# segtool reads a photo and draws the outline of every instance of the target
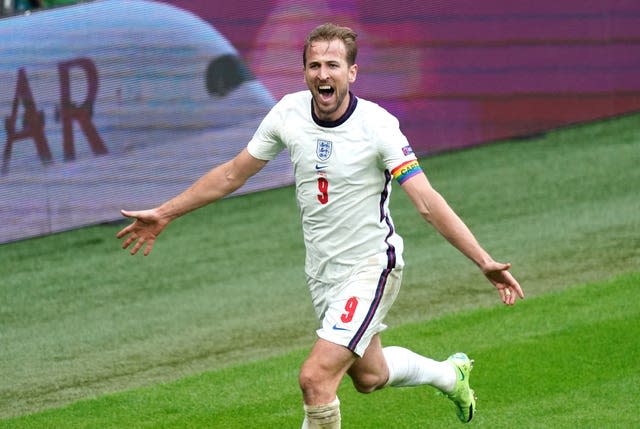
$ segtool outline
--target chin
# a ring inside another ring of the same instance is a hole
[[[327,116],[331,115],[337,111],[338,107],[336,103],[332,103],[331,105],[323,104],[325,103],[320,103],[316,100],[314,100],[314,101],[316,112],[323,116]]]

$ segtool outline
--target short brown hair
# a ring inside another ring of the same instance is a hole
[[[356,42],[357,35],[350,27],[343,27],[330,23],[326,23],[317,27],[309,33],[304,43],[303,58],[303,64],[306,68],[306,58],[307,50],[313,42],[320,40],[327,41],[337,40],[342,40],[346,48],[347,53],[346,58],[349,66],[355,64],[358,50]]]

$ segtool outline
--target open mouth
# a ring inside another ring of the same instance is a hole
[[[335,91],[335,89],[329,85],[321,85],[318,87],[318,91],[320,95],[323,100],[327,100],[331,98],[333,95]]]

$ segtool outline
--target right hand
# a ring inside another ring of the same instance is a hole
[[[155,240],[169,222],[161,218],[155,209],[139,211],[131,211],[121,210],[121,214],[126,217],[135,219],[135,221],[121,230],[116,235],[117,238],[126,238],[121,247],[126,250],[134,241],[135,245],[131,248],[130,253],[134,256],[144,245],[145,247],[143,254],[146,256],[152,251]]]

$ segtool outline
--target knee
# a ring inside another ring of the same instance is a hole
[[[314,390],[317,389],[319,379],[318,374],[314,371],[310,369],[303,366],[300,371],[299,376],[299,385],[301,389],[305,394]]]
[[[299,385],[306,403],[324,403],[332,399],[335,394],[331,388],[331,383],[327,374],[312,366],[304,364],[299,373]]]
[[[380,389],[384,387],[386,380],[381,376],[377,374],[370,373],[366,374],[362,374],[355,376],[352,375],[352,382],[354,386],[357,391],[364,394],[368,394]]]

